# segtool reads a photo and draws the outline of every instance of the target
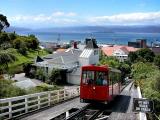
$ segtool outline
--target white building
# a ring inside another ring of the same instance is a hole
[[[121,46],[115,45],[113,46],[108,46],[102,47],[102,53],[107,56],[113,56],[117,58],[120,62],[123,62],[128,59],[128,56],[129,52],[134,52],[138,49],[137,48],[126,46]]]
[[[87,41],[85,48],[83,50],[71,48],[64,52],[60,52],[54,53],[50,55],[45,56],[43,59],[44,60],[36,61],[35,60],[35,65],[38,67],[42,67],[47,71],[45,72],[50,73],[52,70],[54,68],[62,70],[64,70],[66,75],[66,81],[71,84],[75,84],[79,85],[80,83],[81,66],[93,64],[97,64],[99,61],[99,49],[97,45],[94,40],[90,39],[91,40]]]

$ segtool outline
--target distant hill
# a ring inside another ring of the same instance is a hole
[[[7,32],[15,32],[13,31],[18,32],[25,31],[23,32],[27,31],[31,31],[32,29],[20,27],[15,27],[11,26],[8,28],[4,30]]]
[[[18,32],[26,32],[24,31],[30,32],[28,31],[33,32],[44,32],[42,33],[48,32],[46,33],[50,32],[67,33],[86,33],[103,32],[109,33],[112,32],[110,33],[119,32],[127,32],[144,33],[160,33],[160,25],[156,26],[85,26],[69,27],[61,27],[47,28],[31,29],[28,28],[14,27],[7,28],[6,31],[11,32],[15,31]]]

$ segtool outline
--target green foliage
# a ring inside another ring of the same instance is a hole
[[[11,41],[10,40],[10,39],[7,33],[3,32],[1,33],[0,34],[0,44],[7,42]]]
[[[31,50],[30,49],[34,50],[38,49],[39,43],[38,39],[33,35],[29,35],[28,37],[24,36],[20,36],[16,37],[17,38],[13,40],[13,46],[15,49],[19,49],[18,50],[21,54],[26,55],[27,54],[27,50]]]
[[[160,71],[155,71],[150,77],[144,80],[143,81],[143,86],[140,88],[142,88],[143,96],[150,99],[154,101],[155,107],[155,109],[157,112],[160,111]]]
[[[38,68],[36,71],[36,77],[41,80],[43,80],[44,83],[47,79],[48,79],[47,74],[43,68]]]
[[[148,63],[138,62],[132,65],[132,74],[134,78],[135,82],[135,85],[139,85],[141,87],[142,91],[143,97],[148,98],[152,100],[154,100],[155,106],[156,111],[160,111],[160,71],[157,69],[158,68],[151,63]]]
[[[14,39],[17,39],[15,38],[19,35],[16,35],[15,31],[14,33],[8,33],[8,35],[10,39],[11,43]]]
[[[132,69],[131,73],[134,79],[137,80],[145,79],[151,76],[155,70],[156,69],[155,66],[154,66],[150,63],[136,62],[138,63],[136,63],[132,65]]]
[[[31,40],[29,40],[30,42],[30,46],[29,47],[33,49],[33,50],[38,49],[39,43],[38,39],[35,37],[36,36],[32,34],[27,37]]]
[[[3,29],[3,28],[11,26],[10,25],[8,21],[7,22],[7,17],[2,14],[0,14],[0,33]]]
[[[30,62],[26,63],[24,63],[23,66],[23,71],[25,74],[25,76],[29,77],[33,76],[33,77],[35,76],[31,75],[32,63]]]
[[[15,38],[16,38],[16,34],[14,33],[9,33],[1,32],[0,35],[0,49],[7,49],[12,47],[12,43]]]
[[[128,64],[124,63],[120,63],[119,68],[118,66],[119,69],[127,74],[129,74],[131,72],[131,68]]]
[[[25,56],[24,56],[18,52],[17,51],[17,50],[12,48],[12,51],[14,51],[13,55],[14,54],[16,56],[17,60],[16,61],[9,64],[9,69],[12,69],[12,72],[15,73],[20,73],[18,72],[23,71],[23,64],[26,63],[33,63],[33,61],[35,58],[36,55],[37,57],[38,52],[34,50],[32,51],[28,51],[28,54]],[[42,50],[39,51],[39,56],[43,56],[49,53],[45,52],[47,51]]]
[[[128,54],[128,58],[129,62],[133,63],[137,60],[138,56],[136,52],[131,52]]]
[[[45,84],[45,83],[35,87],[28,89],[22,89],[12,84],[15,83],[11,80],[6,80],[0,79],[0,89],[1,87],[0,94],[0,99],[5,98],[19,96],[28,94],[39,93],[37,92],[51,91],[60,89],[61,88],[55,85],[51,85]]]
[[[61,80],[60,71],[61,70],[55,69],[53,67],[53,69],[49,78],[50,81],[48,82],[52,84],[54,83],[59,84]]]
[[[121,74],[122,80],[121,78],[122,82],[124,82],[124,78],[128,75],[128,77],[131,71],[131,68],[128,64],[124,62],[125,63],[120,63],[118,67],[119,70],[121,70]]]
[[[154,64],[160,68],[160,55],[156,55],[154,59]]]
[[[13,62],[17,60],[15,59],[17,59],[15,55],[13,54],[12,53],[10,50],[1,50],[0,53],[0,69],[1,73],[4,69],[8,69],[8,64]]]
[[[142,58],[148,62],[153,62],[155,55],[153,51],[148,48],[143,48],[139,50],[138,49],[137,53],[140,58]]]
[[[134,52],[130,52],[128,56],[128,58],[131,63],[140,61],[143,62],[153,62],[155,55],[153,51],[148,48],[144,48],[140,49],[138,51]]]
[[[160,71],[156,71],[153,77],[152,77],[154,80],[153,86],[154,90],[159,91],[160,93]]]
[[[44,49],[47,53],[52,54],[53,50],[49,49]]]
[[[26,93],[26,91],[25,90],[15,86],[12,84],[14,82],[10,80],[0,80],[0,89],[1,87],[0,94],[0,99],[4,98],[18,96],[27,94]]]
[[[13,42],[13,46],[15,49],[19,49],[22,43],[20,36],[19,38],[16,38]]]
[[[23,55],[27,55],[27,48],[25,43],[23,41],[20,45],[20,49],[19,47],[18,52],[22,54]]]
[[[118,61],[119,60],[114,57],[102,57],[99,63],[99,65],[107,65],[114,68],[118,68],[120,64],[120,62]]]
[[[36,87],[32,88],[31,87],[28,91],[29,94],[41,92],[47,91],[51,91],[61,89],[59,87],[55,85],[53,86],[54,85],[50,85],[43,83],[45,84],[42,84]]]

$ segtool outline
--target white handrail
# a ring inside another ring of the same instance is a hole
[[[32,94],[21,96],[9,98],[4,99],[0,99],[0,120],[3,119],[10,119],[27,113],[33,111],[46,107],[50,106],[58,102],[61,102],[80,95],[80,91],[79,87],[74,87],[72,88],[64,89],[52,91],[43,92],[39,93]]]

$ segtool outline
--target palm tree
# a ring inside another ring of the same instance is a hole
[[[3,69],[8,69],[8,64],[13,62],[16,61],[17,58],[15,56],[11,51],[7,50],[0,50],[0,75],[3,71]]]

